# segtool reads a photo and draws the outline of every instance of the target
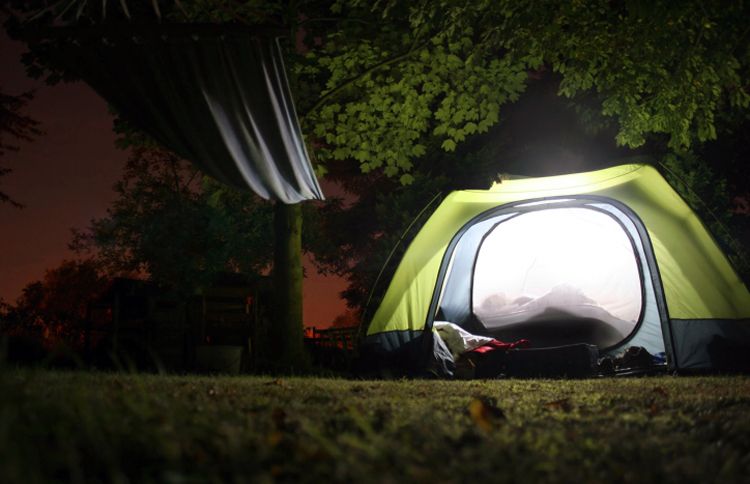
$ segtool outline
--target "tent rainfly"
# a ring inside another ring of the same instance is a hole
[[[540,348],[580,343],[596,344],[601,354],[616,354],[629,346],[642,346],[652,354],[665,353],[670,370],[715,370],[744,368],[750,353],[750,293],[695,213],[652,166],[631,164],[578,174],[502,181],[485,190],[456,191],[447,196],[409,246],[368,328],[362,351],[382,366],[398,366],[404,373],[419,374],[433,357],[433,322],[449,321],[472,333],[509,341],[527,338],[533,347]]]

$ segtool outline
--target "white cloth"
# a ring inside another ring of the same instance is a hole
[[[68,43],[56,54],[63,64],[89,84],[128,121],[180,156],[193,162],[207,174],[224,183],[239,188],[250,188],[261,197],[289,204],[311,199],[324,199],[316,178],[303,141],[284,67],[281,49],[276,39],[254,37],[249,33],[233,32],[219,35],[153,35],[115,36]]]
[[[457,325],[453,323],[442,321],[434,321],[433,328],[443,340],[450,350],[454,358],[456,358],[463,353],[484,345],[491,341],[492,338],[472,334]]]

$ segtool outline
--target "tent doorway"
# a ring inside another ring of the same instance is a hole
[[[643,324],[638,344],[655,353],[664,352],[664,347],[654,281],[648,266],[649,243],[644,241],[636,225],[638,221],[613,200],[586,197],[549,199],[499,207],[478,216],[457,234],[445,267],[435,319],[454,322],[474,332],[504,340],[529,339],[536,348],[578,343],[594,344],[602,350],[612,349],[630,340]]]

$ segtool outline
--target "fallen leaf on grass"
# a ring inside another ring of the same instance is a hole
[[[658,386],[652,389],[653,396],[649,398],[646,402],[648,408],[648,412],[649,416],[653,417],[661,413],[661,408],[659,404],[661,402],[668,398],[669,395],[667,390],[660,386]]]
[[[661,411],[660,407],[657,405],[655,401],[651,401],[649,405],[648,410],[649,415],[653,417],[654,416],[658,415]]]
[[[666,389],[660,386],[653,388],[653,392],[665,398],[668,397],[668,393]]]
[[[265,383],[265,385],[273,385],[282,387],[286,387],[286,383],[281,379],[276,379],[269,382]]]
[[[469,414],[474,424],[487,433],[493,429],[502,421],[507,419],[503,411],[492,403],[483,398],[473,398],[468,407]]]
[[[554,410],[560,410],[567,413],[572,410],[572,406],[568,398],[561,399],[545,403],[544,405],[547,409]]]

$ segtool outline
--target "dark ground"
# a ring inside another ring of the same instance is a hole
[[[750,471],[750,379],[746,377],[664,377],[579,380],[374,381],[310,378],[160,376],[31,370],[1,370],[0,379],[0,481],[5,483],[66,482],[472,482],[748,482]]]

